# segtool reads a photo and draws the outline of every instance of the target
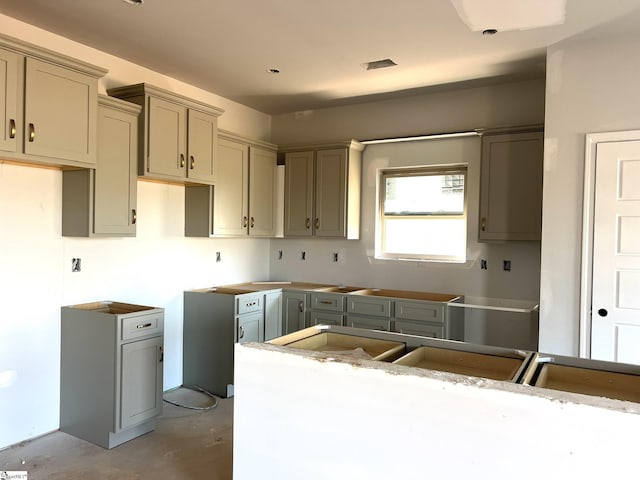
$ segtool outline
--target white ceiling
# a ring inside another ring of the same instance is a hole
[[[10,16],[125,59],[270,114],[286,113],[399,95],[407,95],[427,89],[449,88],[461,82],[490,83],[544,76],[546,47],[563,39],[605,29],[640,28],[640,0],[566,0],[566,17],[563,25],[500,33],[490,37],[471,31],[460,18],[450,0],[146,0],[142,6],[131,6],[120,0],[0,0],[0,13]],[[385,69],[366,71],[361,64],[391,57],[399,66]],[[277,68],[282,72],[277,75],[266,73],[268,68]]]

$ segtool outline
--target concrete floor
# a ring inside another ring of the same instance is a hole
[[[217,408],[205,411],[191,410],[164,403],[163,414],[159,417],[154,431],[109,450],[92,444],[59,431],[16,445],[0,451],[0,471],[27,471],[29,480],[85,480],[89,479],[112,480],[152,479],[211,480],[232,480],[232,437],[233,399],[219,399]],[[179,389],[165,394],[165,398],[187,405],[203,405],[210,402],[209,398],[191,390]]]

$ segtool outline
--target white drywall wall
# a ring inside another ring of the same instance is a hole
[[[276,478],[280,480],[294,480],[423,478],[454,479],[633,478],[637,469],[634,436],[640,426],[637,408],[633,413],[547,398],[536,388],[400,367],[390,372],[372,362],[354,363],[314,359],[302,354],[284,353],[265,345],[248,344],[236,346],[234,418],[234,479]]]
[[[543,228],[541,268],[540,351],[568,355],[578,355],[579,337],[579,307],[583,193],[585,150],[585,134],[590,133],[636,129],[640,128],[640,100],[637,80],[640,73],[640,58],[638,52],[639,34],[624,36],[567,40],[548,49],[545,136],[545,165],[543,203]]]
[[[165,343],[164,388],[171,388],[182,384],[182,292],[186,289],[268,278],[268,240],[230,239],[229,240],[184,238],[184,187],[138,180],[138,222],[136,238],[81,239],[61,237],[62,175],[59,170],[7,164],[0,159],[0,287],[2,302],[0,318],[0,448],[57,429],[59,424],[60,306],[99,300],[114,300],[165,308]],[[220,126],[245,136],[269,140],[270,117],[261,113],[130,63],[41,30],[0,14],[0,29],[3,33],[106,68],[112,71],[101,82],[101,88],[130,83],[148,82],[227,109],[220,119]],[[82,258],[82,272],[71,274],[71,258]],[[222,262],[215,263],[216,250],[222,253]]]

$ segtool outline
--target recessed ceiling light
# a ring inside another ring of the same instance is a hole
[[[126,3],[132,5],[142,5],[144,1],[145,0],[122,0]]]
[[[381,60],[364,63],[361,65],[367,70],[371,70],[390,67],[398,65],[392,60],[390,59],[385,59]]]
[[[486,29],[482,31],[482,34],[485,35],[492,36],[490,35],[494,35],[499,32],[498,31],[497,29],[493,29],[489,28],[491,29]]]
[[[567,0],[450,0],[462,21],[473,31],[483,31],[487,29],[496,29],[501,32],[531,29],[563,24],[565,21]]]
[[[280,72],[281,71],[277,68],[268,68],[266,71],[271,74],[279,74]]]

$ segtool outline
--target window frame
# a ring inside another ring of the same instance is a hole
[[[444,164],[419,166],[382,168],[377,170],[377,199],[375,221],[375,258],[385,260],[397,260],[431,262],[465,263],[467,259],[468,238],[468,164],[464,163]],[[443,175],[463,175],[464,179],[463,204],[463,213],[458,215],[444,214],[410,215],[384,215],[384,204],[386,196],[386,179],[390,177],[433,176],[441,176]],[[452,255],[441,255],[425,253],[416,254],[408,253],[395,253],[385,251],[384,243],[386,222],[386,218],[401,219],[414,219],[418,221],[431,219],[448,220],[464,220],[464,252],[462,256]]]

